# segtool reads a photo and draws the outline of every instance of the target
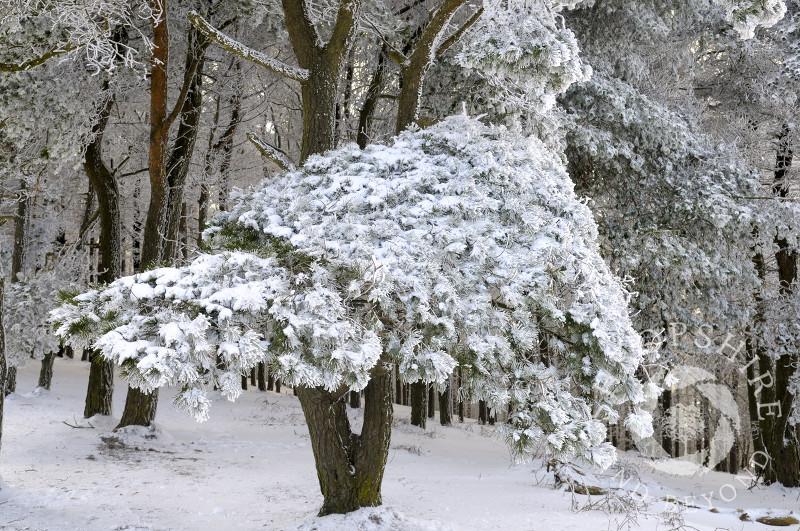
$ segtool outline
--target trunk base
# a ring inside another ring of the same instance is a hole
[[[298,394],[307,423],[314,453],[319,483],[324,500],[319,516],[348,513],[364,507],[380,506],[382,502],[381,485],[389,449],[393,411],[391,401],[392,380],[390,371],[373,377],[364,391],[364,423],[361,434],[356,434],[351,431],[347,413],[347,392],[338,397],[322,389],[297,388]]]
[[[87,392],[85,404],[84,417],[89,418],[95,415],[101,415],[110,416],[112,412],[113,383],[114,371],[113,363],[104,360],[96,353],[92,353],[90,361],[91,365]]]
[[[122,417],[119,424],[115,430],[131,425],[150,426],[154,420],[156,412],[158,399],[158,388],[149,394],[144,393],[133,387],[129,387],[125,406]]]

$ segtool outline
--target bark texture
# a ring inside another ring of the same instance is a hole
[[[42,360],[38,382],[38,387],[50,390],[52,382],[55,353],[51,352],[46,354]]]
[[[131,425],[150,426],[155,418],[157,406],[158,393],[157,389],[150,393],[144,393],[133,387],[129,387],[127,395],[125,407],[121,420],[116,429]]]
[[[122,276],[120,195],[117,181],[104,162],[102,154],[103,138],[114,101],[113,95],[109,97],[101,109],[97,120],[92,129],[92,140],[86,148],[83,165],[91,186],[97,198],[100,222],[99,248],[100,254],[100,266],[97,279],[99,283],[109,283]],[[113,395],[113,364],[96,355],[90,355],[90,372],[84,412],[85,419],[97,415],[110,415]],[[109,90],[109,81],[104,81],[104,90]]]
[[[5,350],[5,336],[3,322],[3,300],[5,284],[5,278],[0,277],[0,451],[2,448],[3,422],[4,404],[5,399],[8,370],[7,361]]]
[[[87,392],[85,402],[84,417],[89,418],[95,415],[103,415],[110,416],[112,412],[112,402],[114,378],[114,369],[113,364],[102,359],[98,352],[94,351],[89,354],[91,366]]]
[[[427,386],[424,382],[416,382],[411,384],[411,424],[419,427],[425,429],[426,427],[428,405],[427,404],[428,397]]]
[[[345,400],[346,392],[336,396],[320,388],[298,388],[298,394],[308,426],[321,490],[324,500],[319,516],[350,512],[363,507],[377,506],[381,504],[381,483],[388,455],[393,411],[391,403],[391,373],[386,371],[373,377],[364,392],[364,424],[360,434],[353,433],[348,420]]]
[[[452,388],[451,384],[448,384],[447,388],[442,392],[439,395],[440,424],[443,426],[448,426],[452,425],[452,418],[453,414],[452,407]]]

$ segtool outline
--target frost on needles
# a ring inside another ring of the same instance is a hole
[[[645,435],[651,430],[649,415],[635,409],[656,387],[642,384],[634,375],[646,352],[628,317],[628,294],[598,253],[596,224],[588,207],[577,198],[560,158],[538,141],[462,116],[452,117],[428,129],[405,132],[389,146],[372,145],[361,151],[353,144],[309,159],[302,168],[234,195],[232,211],[218,214],[205,234],[211,254],[202,254],[185,267],[155,269],[70,298],[53,314],[59,336],[73,343],[91,344],[120,366],[129,382],[145,391],[169,384],[182,387],[175,403],[201,420],[208,417],[207,386],[214,384],[231,400],[240,393],[239,376],[263,360],[290,385],[320,387],[330,391],[363,390],[378,364],[395,364],[402,379],[443,385],[457,366],[461,366],[470,398],[512,413],[503,429],[515,457],[522,460],[541,453],[578,458],[605,468],[614,460],[614,448],[605,441],[605,420],[615,422],[619,403],[632,402],[635,410],[625,424]]]

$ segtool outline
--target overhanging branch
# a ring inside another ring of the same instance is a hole
[[[250,48],[230,37],[214,27],[196,12],[192,11],[189,15],[189,19],[202,35],[217,43],[230,53],[264,67],[275,73],[297,81],[303,82],[309,80],[309,70],[301,68],[293,67]]]
[[[296,167],[284,152],[262,141],[254,133],[250,132],[246,136],[251,143],[259,150],[264,157],[273,162],[286,171],[294,171]]]

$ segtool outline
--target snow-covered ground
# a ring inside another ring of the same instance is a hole
[[[116,419],[81,419],[89,364],[57,358],[51,392],[34,392],[38,370],[36,362],[19,372],[17,393],[8,398],[0,466],[0,475],[11,490],[10,499],[0,500],[0,529],[24,530],[225,529],[381,530],[430,529],[443,530],[478,529],[529,530],[676,529],[683,518],[688,529],[766,530],[774,527],[741,520],[745,512],[751,520],[767,515],[800,517],[800,489],[758,487],[751,490],[733,476],[712,472],[687,479],[656,472],[632,453],[621,456],[627,470],[639,476],[626,482],[617,467],[592,480],[612,494],[586,497],[554,488],[554,476],[541,468],[541,462],[512,467],[504,444],[492,438],[492,429],[471,423],[444,428],[433,422],[425,432],[408,424],[409,408],[397,406],[391,451],[383,486],[384,507],[344,516],[314,517],[321,503],[310,443],[298,401],[292,395],[247,391],[235,404],[215,395],[210,420],[202,425],[171,407],[171,390],[162,390],[156,429],[111,434]],[[631,499],[627,492],[635,489],[639,494],[631,521],[625,513],[609,510]],[[121,413],[126,387],[118,380],[114,400],[115,416]],[[797,524],[774,529],[800,529]]]

